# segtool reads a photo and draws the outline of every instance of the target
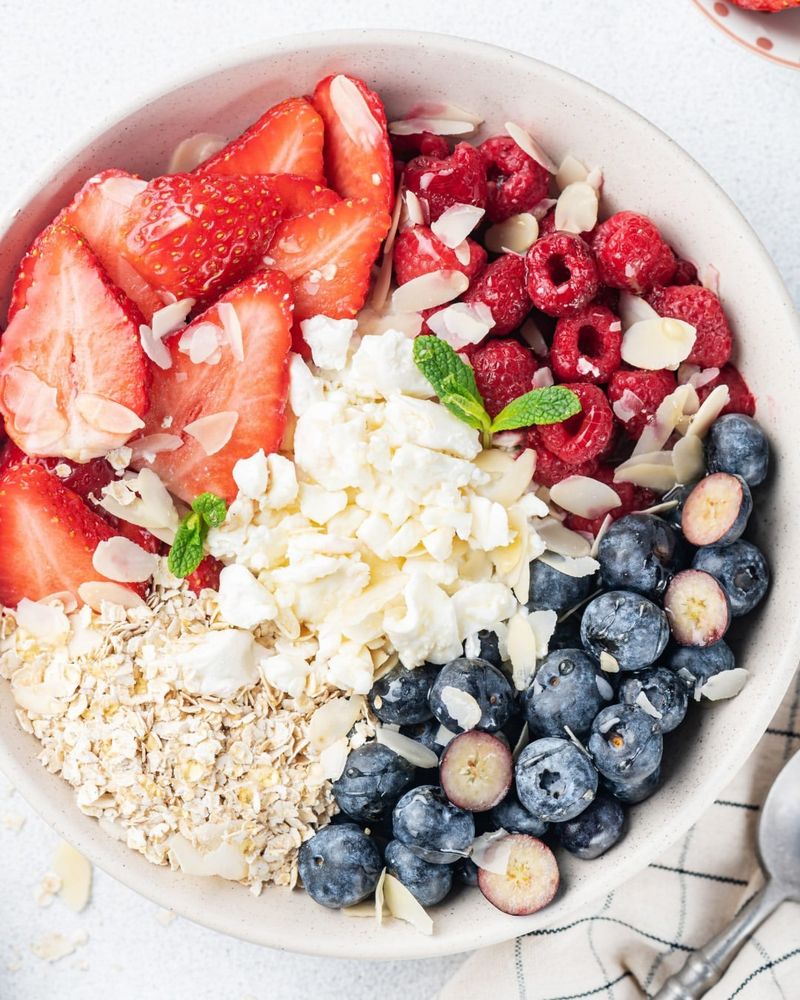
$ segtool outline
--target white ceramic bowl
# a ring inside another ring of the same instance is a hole
[[[70,787],[37,763],[37,742],[18,728],[8,687],[0,687],[0,767],[44,818],[99,866],[159,904],[223,932],[266,945],[324,955],[364,958],[406,958],[439,955],[486,946],[567,918],[641,870],[694,822],[757,744],[794,672],[800,641],[800,600],[795,561],[800,548],[800,519],[795,515],[800,487],[800,456],[793,417],[800,398],[800,327],[788,295],[764,249],[732,203],[699,166],[663,134],[621,104],[587,84],[532,59],[490,46],[438,35],[352,31],[299,36],[273,41],[209,64],[202,75],[143,104],[60,159],[14,205],[0,227],[0,289],[6,296],[16,264],[30,241],[91,173],[115,165],[149,176],[162,172],[177,141],[200,130],[233,135],[281,97],[309,91],[316,80],[337,70],[365,77],[383,96],[391,116],[401,115],[422,99],[449,99],[486,116],[485,136],[500,130],[507,119],[529,126],[556,160],[568,151],[605,170],[605,209],[636,209],[653,216],[670,242],[700,264],[712,263],[721,271],[723,296],[737,333],[737,358],[760,400],[758,416],[774,442],[776,472],[754,515],[758,536],[770,555],[775,581],[767,604],[736,631],[739,661],[752,671],[751,681],[740,698],[699,711],[683,731],[683,751],[665,763],[669,779],[656,797],[634,810],[628,837],[606,857],[587,864],[561,857],[564,890],[553,906],[529,918],[510,918],[491,907],[477,891],[464,891],[435,910],[435,934],[428,938],[395,921],[382,929],[368,919],[350,919],[316,905],[300,891],[268,890],[258,899],[236,884],[184,876],[152,865],[105,834],[76,808]]]

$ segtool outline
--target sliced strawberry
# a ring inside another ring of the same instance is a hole
[[[320,208],[326,208],[336,204],[341,200],[335,192],[307,178],[289,174],[270,175],[268,181],[272,189],[281,200],[283,218],[287,219],[306,214]]]
[[[286,100],[271,108],[239,136],[199,166],[195,172],[222,175],[294,174],[309,178],[316,183],[324,183],[323,162],[323,148],[324,126],[320,115],[306,98],[294,97]]]
[[[391,212],[394,201],[394,167],[384,108],[380,98],[360,79],[340,74],[327,77],[317,84],[312,100],[325,124],[325,171],[329,184],[344,198],[366,199],[381,209]]]
[[[119,231],[122,219],[133,198],[146,186],[146,182],[121,170],[109,169],[90,178],[57,217],[52,226],[69,225],[83,235],[114,284],[124,292],[139,308],[148,323],[153,313],[164,305],[163,300],[120,253]],[[14,314],[25,304],[40,243],[49,231],[49,227],[39,237],[23,260],[12,291],[8,317],[10,321]]]
[[[389,215],[368,202],[348,200],[281,223],[267,252],[273,263],[291,279],[295,298],[295,318],[299,320],[320,314],[336,318],[353,318],[364,304],[369,288],[371,269],[391,222]]]
[[[188,588],[191,592],[198,596],[203,589],[219,590],[220,574],[224,565],[211,556],[206,556],[194,571],[186,577]]]
[[[37,600],[60,591],[68,591],[77,596],[79,586],[88,581],[105,580],[92,566],[92,556],[98,543],[116,534],[103,519],[88,509],[80,497],[65,486],[56,475],[37,465],[20,464],[5,471],[0,478],[0,545],[4,554],[0,564],[0,603],[13,607],[24,597]]]
[[[156,177],[133,201],[124,218],[122,228],[123,253],[140,274],[156,288],[182,298],[210,299],[249,273],[259,262],[280,218],[280,201],[263,177],[220,177],[184,174]]]
[[[75,463],[62,458],[28,456],[12,442],[8,442],[0,454],[0,478],[8,471],[20,465],[35,465],[54,473],[56,468],[66,466],[69,471],[66,475],[58,477],[62,484],[82,498],[89,508],[110,525],[114,532],[127,538],[150,552],[162,552],[163,544],[146,529],[119,519],[100,506],[98,502],[102,495],[102,488],[118,478],[112,466],[103,458],[97,458],[83,464]]]
[[[21,305],[6,330],[0,344],[0,411],[4,416],[9,437],[28,455],[65,456],[84,463],[124,444],[139,427],[148,403],[149,365],[141,346],[138,329],[143,320],[137,308],[113,285],[85,241],[73,228],[55,224],[43,233],[22,264],[30,273],[30,282]]]
[[[245,280],[168,341],[173,367],[154,372],[153,404],[147,416],[144,434],[163,433],[164,418],[171,418],[170,434],[182,434],[184,444],[176,451],[158,453],[151,465],[168,488],[186,502],[207,490],[232,501],[238,492],[232,477],[233,464],[262,448],[267,452],[276,450],[283,435],[288,387],[288,352],[291,344],[292,302],[290,281],[278,271],[263,270]],[[208,448],[220,447],[209,455],[198,439],[183,430],[196,421],[220,414],[228,415],[234,426],[227,441],[212,442],[198,430]],[[194,351],[197,359],[199,342],[209,334],[209,324],[216,326],[220,347],[205,361],[193,362],[187,351],[202,326]],[[229,303],[234,309],[241,331],[241,354],[225,336],[223,303]]]

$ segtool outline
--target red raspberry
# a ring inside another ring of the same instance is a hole
[[[531,351],[515,340],[507,339],[496,339],[483,342],[471,355],[471,361],[478,389],[483,398],[486,410],[493,419],[511,401],[533,389],[533,377],[538,368],[538,363]]]
[[[675,270],[675,260],[672,251],[663,239],[657,227],[648,217],[624,210],[612,216],[597,227],[592,243],[602,281],[606,284],[640,294],[658,284],[665,285],[669,283]]]
[[[621,364],[620,350],[622,337],[620,319],[602,305],[590,305],[575,316],[558,319],[550,353],[551,368],[560,381],[605,383]]]
[[[571,464],[584,463],[604,453],[611,441],[614,429],[614,418],[604,392],[597,386],[584,383],[570,383],[566,386],[577,395],[582,407],[582,411],[564,422],[550,425],[543,425],[538,428],[543,442],[548,449],[564,461]]]
[[[467,143],[459,143],[449,157],[440,160],[430,156],[420,156],[413,159],[407,164],[404,174],[404,182],[406,187],[427,203],[431,221],[436,221],[446,209],[456,204],[469,204],[485,209],[487,197],[487,185],[483,160],[477,149]]]
[[[699,284],[697,268],[692,262],[682,258],[676,258],[675,271],[671,280],[671,284],[675,286],[682,286]]]
[[[545,446],[540,433],[541,427],[531,427],[525,431],[525,447],[534,449],[536,453],[536,464],[533,478],[537,484],[550,487],[564,479],[574,475],[593,476],[598,464],[595,458],[581,464],[571,464],[565,462],[554,454]]]
[[[613,478],[614,467],[606,464],[599,464],[594,474],[594,478],[610,486],[618,494],[622,504],[608,512],[614,520],[635,511],[646,509],[655,503],[656,495],[651,490],[635,486],[630,483],[614,483]],[[573,530],[589,533],[594,536],[598,533],[607,515],[602,515],[593,519],[588,519],[572,514],[568,514],[565,520],[565,525]]]
[[[677,383],[674,373],[666,370],[649,371],[643,370],[618,370],[612,376],[608,385],[608,397],[616,415],[632,438],[638,439],[664,398],[676,389]],[[619,411],[635,410],[632,416],[622,418]],[[621,401],[620,406],[615,409],[613,404]],[[633,398],[625,393],[632,394]]]
[[[394,156],[397,160],[404,161],[420,155],[438,159],[446,159],[450,154],[450,146],[444,137],[425,131],[409,135],[391,135],[391,141],[392,149]]]
[[[462,272],[472,281],[484,270],[487,259],[487,253],[481,245],[470,239],[466,241],[470,251],[470,262],[466,265],[461,263],[453,250],[449,248],[426,226],[416,226],[405,230],[397,235],[393,252],[394,269],[397,283],[401,285],[421,275],[440,270],[457,270]]]
[[[713,380],[697,390],[701,402],[720,384],[728,385],[730,396],[729,400],[721,414],[740,413],[753,417],[755,413],[756,405],[755,398],[737,368],[731,364],[726,364],[720,371],[719,375]]]
[[[494,325],[491,331],[491,336],[504,336],[516,329],[523,321],[531,309],[531,303],[526,290],[524,259],[518,255],[509,253],[490,263],[462,297],[464,302],[470,303],[481,302],[490,308],[494,321]]]
[[[542,311],[552,316],[575,315],[595,298],[599,285],[597,266],[593,255],[587,244],[578,236],[561,232],[557,232],[536,241],[527,252],[526,259],[528,293],[534,305]]]
[[[487,215],[491,222],[501,222],[518,213],[527,212],[548,195],[550,176],[548,171],[524,152],[510,136],[497,136],[485,140],[478,149],[485,160],[488,184]]]
[[[734,4],[746,10],[775,13],[799,6],[800,6],[800,0],[731,0]]]
[[[732,333],[720,301],[713,292],[699,285],[655,287],[647,297],[647,301],[660,315],[685,321],[696,328],[697,336],[691,352],[686,360],[702,367],[721,367],[729,360],[732,348]]]

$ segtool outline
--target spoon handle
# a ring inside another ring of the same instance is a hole
[[[731,923],[700,949],[690,954],[682,968],[667,980],[653,1000],[697,1000],[717,983],[746,941],[787,896],[776,883],[769,881],[764,887],[734,919]]]

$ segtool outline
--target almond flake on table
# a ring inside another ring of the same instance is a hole
[[[92,885],[92,867],[90,863],[84,856],[68,843],[62,841],[56,851],[53,861],[53,871],[59,879],[60,883],[58,893],[61,899],[67,907],[76,913],[82,912],[89,903]]]
[[[222,411],[199,418],[184,426],[183,430],[198,442],[206,455],[211,456],[222,450],[230,440],[239,418],[238,411]]]

